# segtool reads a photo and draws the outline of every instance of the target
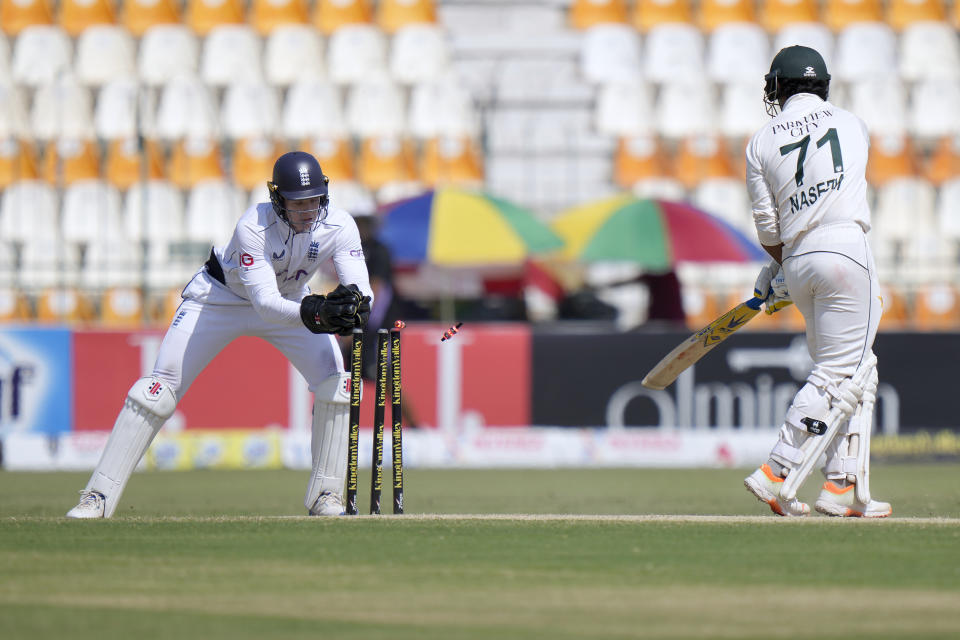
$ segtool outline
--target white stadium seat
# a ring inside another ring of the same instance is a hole
[[[824,59],[829,72],[833,75],[834,49],[834,37],[829,28],[821,23],[795,23],[786,26],[778,32],[774,38],[771,57],[784,48],[795,45],[800,45],[812,48],[819,52]]]
[[[364,82],[353,86],[348,95],[346,110],[346,121],[348,129],[351,133],[361,138],[403,135],[405,128],[405,109],[403,93],[399,87],[389,79],[383,79]]]
[[[522,154],[547,154],[563,157],[583,154],[610,156],[604,161],[611,161],[616,143],[612,138],[598,134],[593,126],[593,109],[571,107],[566,109],[553,109],[545,111],[534,108],[505,109],[487,112],[487,146],[490,154],[506,153],[511,155]]]
[[[10,46],[6,36],[0,33],[0,79],[9,78],[11,70],[11,57]]]
[[[877,76],[887,76],[895,72],[898,68],[896,35],[890,27],[884,23],[855,23],[842,30],[837,39],[836,59],[833,69],[828,68],[833,78],[843,81],[855,81]]]
[[[927,22],[918,22],[907,26],[901,36],[900,63],[900,73],[904,80],[913,81],[935,78],[954,78],[960,75],[960,41],[957,36],[957,32],[949,23]]]
[[[167,180],[151,180],[144,185],[138,182],[132,185],[127,192],[124,202],[123,217],[125,236],[132,240],[161,240],[172,241],[184,239],[183,197],[177,187]]]
[[[686,82],[672,82],[662,87],[655,105],[655,118],[657,130],[666,138],[675,139],[704,134],[711,134],[714,130],[715,110],[711,83],[704,77],[689,77]]]
[[[122,220],[121,198],[118,190],[107,182],[99,180],[82,180],[71,185],[65,190],[61,223],[61,234],[65,241],[83,243],[101,239],[121,239],[124,235]]]
[[[686,191],[682,183],[675,179],[666,177],[652,177],[642,179],[634,183],[631,189],[634,195],[640,198],[669,200],[676,201],[683,201],[686,197]]]
[[[723,83],[740,80],[757,82],[769,69],[770,54],[768,37],[759,25],[752,23],[727,23],[720,26],[710,35],[707,50],[707,74],[714,82]]]
[[[751,82],[741,81],[740,82],[718,83],[721,90],[718,129],[723,136],[730,138],[743,138],[751,136],[769,120],[762,98],[762,91],[758,90],[758,84],[755,80]]]
[[[7,288],[14,284],[17,264],[16,263],[16,251],[12,242],[5,240],[0,240],[0,287]]]
[[[670,23],[656,26],[649,31],[646,38],[645,54],[643,60],[646,78],[651,81],[661,83],[669,83],[683,81],[692,78],[701,79],[704,72],[704,45],[703,36],[697,28],[690,24]]]
[[[593,98],[593,88],[580,78],[577,64],[572,60],[560,58],[537,58],[533,59],[513,58],[505,61],[498,70],[496,81],[496,98],[501,103],[559,102],[567,105],[574,103],[589,104]]]
[[[286,87],[299,81],[318,79],[325,76],[323,46],[321,37],[315,29],[305,25],[288,24],[277,27],[267,36],[264,53],[264,70],[267,81],[274,85]]]
[[[243,213],[244,195],[228,182],[220,180],[202,181],[192,188],[188,196],[185,223],[186,237],[191,240],[209,242],[224,242],[228,241],[238,220]]]
[[[361,82],[371,77],[385,74],[387,70],[387,47],[385,35],[373,25],[346,25],[336,30],[329,38],[327,56],[329,77],[338,84],[349,84]]]
[[[642,59],[640,38],[635,29],[627,25],[603,24],[589,28],[584,34],[580,55],[580,67],[583,77],[589,82],[601,84],[635,82],[642,74]]]
[[[164,85],[177,76],[196,74],[198,70],[199,48],[196,36],[187,26],[173,24],[161,24],[149,28],[141,39],[138,64],[140,79],[149,86]]]
[[[114,79],[132,77],[136,74],[135,56],[135,44],[133,38],[125,28],[112,25],[93,25],[82,32],[77,41],[76,64],[76,73],[79,81],[84,84],[99,87]]]
[[[911,107],[909,127],[911,133],[919,138],[933,139],[960,133],[960,112],[957,107],[960,102],[960,79],[935,79],[916,83],[911,94]]]
[[[148,137],[153,135],[155,124],[155,96],[144,87],[140,87],[135,79],[125,78],[111,81],[100,89],[94,112],[94,130],[97,137],[105,140],[128,139],[141,133]]]
[[[3,191],[0,203],[0,237],[7,240],[24,241],[35,237],[41,229],[51,234],[56,234],[59,228],[59,200],[55,189],[45,182],[37,180],[26,180],[12,183]]]
[[[199,137],[208,138],[217,136],[218,128],[218,115],[212,93],[209,88],[194,76],[177,76],[165,85],[161,95],[156,118],[156,133],[159,138],[166,140],[175,140],[185,137]]]
[[[299,80],[289,88],[283,110],[281,121],[281,130],[284,137],[295,140],[312,136],[343,137],[347,132],[339,88],[328,81],[318,79]]]
[[[206,84],[217,87],[225,86],[240,79],[249,80],[261,80],[262,75],[260,39],[252,28],[244,25],[229,24],[213,28],[205,38],[201,57],[200,74]]]
[[[600,133],[613,136],[635,136],[651,133],[653,120],[653,101],[649,86],[637,78],[633,81],[613,82],[602,85],[599,89],[595,109],[595,126]]]
[[[937,207],[937,226],[941,233],[947,238],[956,243],[960,240],[960,178],[955,178],[941,184]]]
[[[377,204],[371,192],[359,182],[339,180],[331,182],[329,192],[331,206],[337,207],[345,210],[352,214],[373,213],[376,209]]]
[[[907,99],[906,92],[899,78],[894,75],[872,78],[852,83],[850,89],[852,111],[863,120],[872,134],[901,134],[905,132],[907,123]]]
[[[738,178],[708,178],[703,180],[695,187],[691,196],[691,200],[696,206],[721,219],[751,237],[755,237],[756,234],[751,211],[751,205],[744,181]]]
[[[21,90],[14,84],[0,78],[0,138],[30,136],[31,134],[23,95]]]
[[[29,290],[39,290],[55,286],[70,286],[78,283],[78,274],[81,265],[79,248],[75,244],[66,243],[56,234],[42,235],[36,234],[24,242],[21,254],[21,262],[17,280],[21,286]]]
[[[143,266],[143,255],[140,243],[123,239],[99,238],[90,242],[86,248],[83,265],[80,274],[79,282],[82,286],[95,289],[103,289],[122,286],[132,287],[141,285]]]
[[[258,81],[242,81],[228,86],[224,94],[220,120],[223,134],[232,139],[264,137],[273,137],[278,129],[279,119],[279,98],[275,89]]]
[[[435,25],[413,24],[401,28],[393,35],[389,63],[390,73],[394,80],[404,85],[408,85],[432,81],[440,77],[448,68],[450,55],[444,31]]]
[[[93,137],[92,106],[90,91],[76,82],[75,78],[69,75],[51,84],[42,86],[36,91],[30,117],[31,128],[35,138],[45,141],[55,138],[89,139]]]
[[[479,119],[471,95],[459,81],[449,75],[440,81],[416,85],[411,92],[408,114],[407,128],[410,134],[422,140],[442,136],[459,138],[477,136],[480,129]]]
[[[16,83],[30,87],[35,87],[52,83],[61,75],[71,72],[72,48],[69,36],[59,26],[29,26],[21,32],[16,41],[13,54],[12,77]]]

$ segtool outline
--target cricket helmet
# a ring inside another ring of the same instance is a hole
[[[799,85],[821,85],[824,90],[823,96],[825,100],[831,77],[822,56],[814,49],[797,44],[780,50],[772,61],[769,73],[765,75],[764,101],[769,115],[775,115],[781,101],[798,92],[795,88]],[[787,94],[788,88],[792,90]]]

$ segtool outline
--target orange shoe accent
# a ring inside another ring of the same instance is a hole
[[[826,481],[823,486],[823,489],[830,492],[836,495],[842,495],[849,492],[851,490],[856,486],[852,484],[844,488],[841,488],[831,481]]]
[[[775,474],[772,469],[768,464],[764,463],[760,467],[769,480],[773,482],[782,483],[784,480],[784,478]]]

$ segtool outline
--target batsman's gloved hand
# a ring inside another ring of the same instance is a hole
[[[774,259],[762,268],[756,280],[754,290],[754,297],[763,301],[766,314],[771,315],[792,303],[786,288],[782,268]]]

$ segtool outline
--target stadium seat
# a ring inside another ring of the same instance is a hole
[[[737,177],[704,178],[692,191],[691,202],[701,209],[723,220],[750,237],[755,237],[756,233],[751,211],[751,203],[748,196],[744,180]]]
[[[0,139],[5,139],[10,137],[25,138],[31,137],[29,122],[24,105],[23,92],[11,82],[0,79]]]
[[[185,75],[175,77],[163,87],[156,117],[156,136],[162,141],[174,141],[186,137],[210,138],[217,137],[219,120],[212,92],[198,77]]]
[[[641,52],[641,43],[636,31],[626,24],[604,24],[587,29],[583,38],[580,53],[580,69],[583,76],[587,81],[599,84],[636,81],[642,75]]]
[[[60,0],[58,22],[71,37],[78,37],[84,30],[96,25],[107,25],[114,24],[116,20],[114,5],[111,0]]]
[[[950,330],[954,331],[960,328],[960,292],[955,286],[947,284],[931,284],[919,287],[914,299],[913,319],[915,328],[921,330]]]
[[[224,95],[220,118],[222,133],[230,139],[261,137],[272,137],[278,132],[280,104],[276,89],[257,81],[241,81],[227,86]]]
[[[199,36],[206,36],[218,27],[225,25],[243,25],[246,21],[245,9],[247,4],[242,0],[187,0],[187,4],[185,20],[186,24]]]
[[[664,178],[671,174],[670,162],[661,145],[655,136],[647,134],[638,136],[623,137],[619,139],[614,164],[614,181],[622,187],[629,188],[641,180],[652,178]]]
[[[100,309],[97,319],[100,325],[107,328],[123,328],[140,326],[144,318],[144,304],[143,295],[138,287],[110,287],[100,297]]]
[[[774,33],[790,25],[798,23],[814,23],[819,22],[819,8],[817,0],[762,0],[760,14],[760,22],[769,32]]]
[[[16,250],[13,243],[6,240],[0,239],[0,298],[14,285],[17,265]],[[9,305],[9,301],[4,300],[0,300],[0,321],[4,321],[5,309]]]
[[[692,188],[704,180],[710,178],[733,178],[733,171],[728,151],[726,146],[722,139],[709,135],[687,137],[681,141],[675,159],[674,175],[688,188]]]
[[[946,20],[946,14],[943,0],[888,0],[886,20],[888,24],[896,30],[900,31],[914,24],[921,22],[941,22]]]
[[[89,89],[78,84],[72,76],[65,76],[58,82],[42,86],[36,91],[30,115],[30,126],[35,139],[43,142],[56,138],[91,139],[94,133],[92,118],[92,103]]]
[[[836,60],[830,72],[835,79],[846,81],[858,81],[872,77],[885,77],[898,68],[897,47],[896,35],[888,25],[880,22],[853,24],[844,28],[837,37]]]
[[[646,38],[645,55],[643,59],[645,76],[649,80],[654,82],[671,83],[683,81],[693,78],[700,79],[704,71],[704,43],[702,33],[690,24],[664,24],[651,28]]]
[[[199,48],[196,36],[186,27],[181,25],[161,24],[149,28],[141,39],[138,63],[138,73],[140,80],[149,86],[165,85],[179,75],[195,75],[198,69]]]
[[[152,304],[151,316],[156,323],[162,326],[166,326],[170,324],[174,318],[179,307],[183,300],[182,295],[183,285],[169,288],[157,299]]]
[[[371,192],[364,186],[352,181],[331,181],[329,193],[331,205],[345,210],[352,214],[372,213],[376,210],[377,204]]]
[[[328,81],[316,79],[298,80],[289,88],[281,117],[281,132],[286,139],[295,140],[311,136],[338,138],[345,136],[347,132],[339,88]]]
[[[181,20],[180,2],[176,0],[123,0],[123,24],[135,37],[140,38],[152,27],[159,25],[179,24]]]
[[[881,0],[826,0],[823,17],[824,23],[834,31],[839,32],[854,24],[874,22],[880,22],[884,21],[883,8]]]
[[[563,103],[567,105],[578,103],[588,106],[593,99],[593,89],[580,78],[578,66],[574,61],[566,58],[536,58],[516,57],[509,58],[500,65],[496,73],[495,86],[496,96],[500,105],[512,103],[526,105],[533,103]]]
[[[314,80],[325,76],[323,46],[320,36],[311,26],[286,24],[274,28],[266,39],[264,54],[264,69],[266,80],[276,86],[287,87],[300,81]]]
[[[79,284],[85,288],[101,290],[113,287],[136,287],[141,285],[143,270],[143,254],[140,243],[122,239],[96,239],[87,245],[82,268],[79,271]]]
[[[125,237],[131,240],[156,240],[175,241],[184,239],[185,234],[183,214],[184,208],[183,198],[178,188],[171,182],[164,180],[151,180],[145,183],[138,182],[131,185],[125,197],[122,213]]]
[[[32,180],[38,178],[38,167],[33,145],[29,142],[11,137],[0,140],[0,191],[19,180]]]
[[[939,140],[922,173],[929,181],[938,186],[960,176],[960,136],[945,136]]]
[[[205,83],[214,87],[223,87],[242,79],[246,81],[259,80],[262,76],[260,39],[252,28],[244,25],[222,25],[211,29],[204,41],[200,66],[200,74]]]
[[[118,189],[106,182],[99,180],[83,180],[68,186],[65,191],[61,221],[61,231],[63,239],[68,242],[87,243],[92,241],[120,239],[124,237],[124,228],[122,219],[121,198]]]
[[[189,189],[204,181],[221,179],[224,175],[220,148],[215,139],[206,137],[187,137],[174,145],[167,173],[170,179],[174,184],[183,189]]]
[[[830,30],[823,24],[814,22],[788,24],[776,33],[772,52],[775,53],[786,47],[794,45],[800,45],[812,48],[819,52],[824,59],[829,71],[833,74],[834,50],[834,37]]]
[[[36,321],[43,323],[64,323],[68,324],[83,323],[93,320],[95,316],[92,303],[75,287],[50,287],[41,291],[37,298],[37,308]]]
[[[352,140],[341,137],[331,137],[317,136],[302,140],[298,148],[315,156],[320,164],[325,175],[330,176],[331,184],[341,181],[353,181],[355,177],[355,164]]]
[[[290,25],[307,25],[309,21],[309,12],[306,0],[252,0],[250,22],[259,34],[266,36],[271,33],[277,28]]]
[[[436,9],[434,0],[380,0],[377,4],[376,19],[378,26],[386,32],[392,34],[408,26],[418,24],[435,24],[437,20]]]
[[[373,19],[373,12],[369,0],[316,0],[313,16],[313,24],[322,34],[329,35],[346,25],[371,23]]]
[[[850,83],[851,110],[863,120],[872,135],[901,135],[907,130],[907,95],[902,83],[896,75],[871,77],[857,82]]]
[[[718,295],[713,291],[705,287],[684,283],[681,291],[683,308],[686,318],[687,327],[691,330],[699,330],[717,318],[722,313],[728,308],[721,308],[721,302]]]
[[[84,30],[78,38],[75,64],[78,81],[86,85],[100,87],[113,79],[135,77],[136,72],[135,57],[136,59],[135,44],[129,32],[123,27],[112,25],[95,25]]]
[[[877,206],[873,209],[873,223],[874,231],[885,239],[904,243],[911,240],[916,236],[930,236],[936,234],[937,224],[935,210],[935,190],[927,181],[913,177],[904,177],[890,180],[877,190]]]
[[[5,80],[10,77],[11,63],[11,55],[10,46],[7,37],[0,30],[0,78]]]
[[[19,241],[28,241],[35,237],[38,229],[59,229],[59,202],[56,190],[45,182],[37,180],[21,180],[10,185],[3,191],[0,203],[0,237],[6,240]]]
[[[108,83],[99,90],[94,110],[93,120],[94,132],[97,138],[106,141],[128,138],[141,134],[149,137],[153,135],[155,126],[154,120],[156,108],[153,93],[140,88],[135,78],[121,78]]]
[[[880,293],[882,308],[882,314],[879,325],[879,331],[896,330],[902,330],[908,327],[910,320],[909,308],[904,291],[898,287],[881,283],[880,288]]]
[[[398,83],[409,85],[437,80],[448,69],[450,56],[444,31],[436,25],[418,24],[401,27],[393,36],[389,61],[390,76]]]
[[[387,46],[385,37],[375,26],[363,24],[348,24],[337,29],[329,38],[327,55],[328,65],[328,74],[331,80],[339,84],[353,84],[387,74]]]
[[[722,25],[734,23],[752,23],[756,21],[755,9],[753,0],[702,0],[699,4],[698,21],[700,28],[707,32],[714,31]]]
[[[917,157],[912,142],[906,135],[893,133],[889,135],[880,135],[874,137],[870,147],[866,176],[870,185],[875,188],[879,188],[894,179],[917,176]]]
[[[644,33],[659,25],[675,23],[692,23],[692,13],[690,0],[636,0],[631,16],[631,22],[639,30]]]
[[[483,183],[483,163],[480,152],[472,140],[468,138],[444,138],[426,140],[421,156],[419,177],[422,182],[430,186],[453,184],[462,186],[481,187]]]
[[[106,165],[104,171],[105,179],[123,192],[134,184],[142,181],[146,177],[149,181],[164,178],[164,161],[160,146],[155,140],[145,140],[141,150],[139,138],[135,137],[111,140],[107,148]],[[143,163],[146,156],[147,161],[146,176],[143,175],[144,168]]]
[[[346,109],[346,123],[349,131],[358,138],[365,138],[380,136],[399,136],[405,132],[405,110],[403,93],[399,87],[390,80],[384,79],[379,81],[369,81],[353,86],[348,95]]]
[[[926,80],[915,84],[911,93],[911,111],[909,121],[909,132],[920,139],[933,140],[960,133],[960,114],[955,106],[960,103],[960,79],[939,79],[937,80]]]
[[[761,93],[757,91],[757,82],[738,81],[740,82],[719,83],[721,91],[718,128],[721,135],[731,139],[745,139],[751,136],[770,120],[766,112]]]
[[[237,222],[244,211],[244,195],[226,180],[208,180],[199,183],[192,188],[188,195],[185,222],[186,238],[193,241],[213,243],[225,243],[230,239]]]
[[[596,101],[595,114],[595,129],[602,134],[619,137],[623,136],[632,137],[651,133],[653,121],[653,101],[650,88],[647,84],[636,79],[630,83],[625,81],[604,84],[599,89]]]
[[[396,136],[381,136],[364,139],[361,146],[359,165],[359,177],[362,183],[370,189],[377,190],[390,183],[397,182],[401,183],[414,181],[415,171],[414,155],[409,144]]]
[[[628,18],[628,9],[626,0],[573,0],[569,10],[569,23],[574,29],[585,30],[598,25],[614,23],[626,23]]]
[[[960,176],[956,176],[942,184],[937,201],[937,228],[949,242],[956,244],[960,242]]]
[[[689,78],[686,82],[672,82],[663,86],[655,104],[655,121],[658,132],[667,139],[677,139],[713,133],[715,128],[716,109],[714,105],[713,90],[709,81],[705,77]]]
[[[764,76],[769,69],[769,61],[771,57],[767,35],[759,25],[752,23],[727,23],[716,26],[709,38],[707,49],[707,72],[710,78],[719,84],[734,81],[749,81],[756,82]]]
[[[955,78],[960,75],[960,44],[957,37],[957,32],[947,22],[921,22],[911,24],[905,28],[900,39],[900,74],[906,82],[940,78]]]
[[[44,153],[43,170],[43,176],[52,185],[60,187],[71,185],[79,181],[100,179],[100,156],[98,144],[92,140],[81,140],[65,138],[48,142]]]
[[[639,180],[632,185],[631,192],[638,198],[667,200],[672,201],[681,201],[686,199],[687,195],[686,191],[683,186],[678,180],[668,177],[653,177]]]
[[[33,88],[51,84],[64,73],[71,71],[73,51],[69,37],[64,30],[56,26],[28,26],[21,31],[14,46],[11,71],[13,81],[18,84]]]
[[[277,158],[286,151],[283,145],[279,144],[268,138],[260,137],[252,137],[238,140],[233,144],[232,163],[232,182],[243,189],[248,191],[260,186],[272,178],[273,166]]]
[[[53,24],[53,6],[50,0],[0,0],[0,29],[10,36],[17,36],[25,29],[32,26],[49,25]]]
[[[7,323],[24,322],[33,319],[33,314],[27,297],[23,292],[9,286],[0,286],[0,322]]]
[[[43,236],[36,235],[34,228],[34,236],[23,242],[20,259],[20,268],[18,274],[18,284],[22,289],[32,292],[37,292],[45,288],[57,286],[75,286],[78,282],[78,274],[81,266],[79,249],[75,243],[66,243],[55,233]]]
[[[411,92],[408,112],[407,129],[411,136],[421,139],[427,139],[439,136],[458,137],[476,137],[480,131],[479,117],[475,109],[473,98],[468,90],[457,80],[450,75],[436,82],[420,84],[414,87]]]

